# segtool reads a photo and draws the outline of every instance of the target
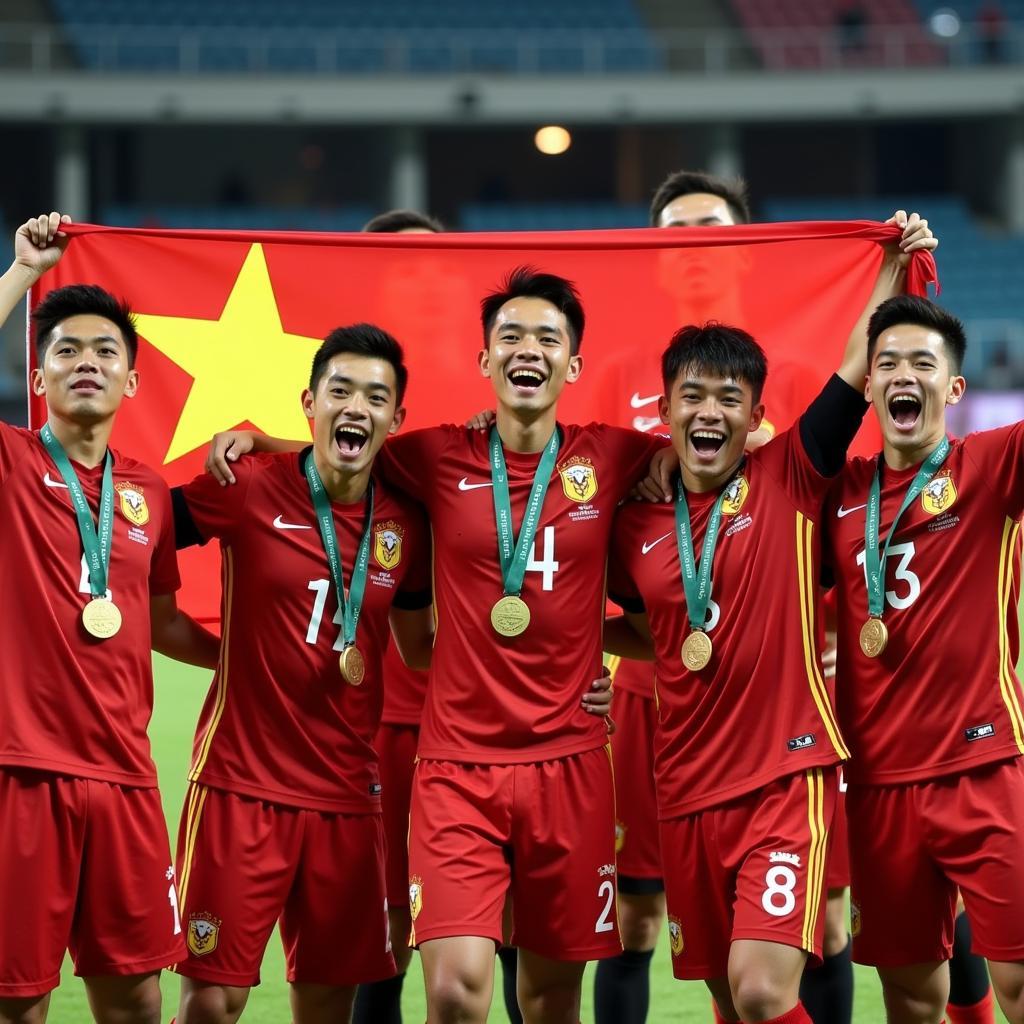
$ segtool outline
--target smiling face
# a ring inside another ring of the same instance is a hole
[[[552,303],[537,297],[516,297],[503,304],[498,311],[488,336],[488,347],[481,351],[479,359],[482,374],[491,380],[500,405],[513,412],[529,415],[539,414],[554,406],[565,384],[576,382],[582,369],[582,357],[572,354],[573,346],[565,315]]]
[[[945,436],[945,406],[961,401],[966,383],[950,364],[946,343],[939,332],[917,324],[897,324],[882,332],[875,345],[865,389],[865,397],[873,405],[882,429],[886,449],[904,456],[911,462],[918,461]]]
[[[49,412],[64,420],[81,425],[94,425],[110,418],[116,413],[123,397],[133,397],[138,387],[138,373],[130,367],[129,351],[119,328],[106,318],[91,314],[78,314],[61,321],[51,331],[39,368],[34,371],[32,385],[34,394],[45,397]]]
[[[368,470],[388,435],[397,431],[404,416],[404,409],[398,408],[395,369],[386,359],[348,353],[341,353],[331,358],[317,384],[315,393],[307,389],[302,396],[304,412],[313,422],[313,440],[319,463],[345,476]]]
[[[763,404],[754,402],[752,388],[749,382],[702,373],[691,367],[681,370],[668,393],[659,400],[661,419],[670,429],[674,449],[679,459],[684,484],[688,490],[698,492],[714,490],[728,482],[743,456],[747,434],[759,428],[764,412]]]

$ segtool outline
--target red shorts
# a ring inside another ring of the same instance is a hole
[[[829,825],[835,808],[836,774],[833,768],[818,768],[782,778],[758,790],[724,804],[661,822],[661,846],[664,858],[673,972],[678,979],[708,979],[726,977],[731,942],[738,939],[765,940],[804,949],[814,958],[820,958],[825,906],[824,881]]]
[[[847,797],[851,836],[853,955],[858,962],[885,967],[939,961],[951,957],[958,887],[972,926],[974,952],[992,961],[1024,961],[1024,763],[1016,759],[994,763],[928,782],[886,786],[850,785]]]
[[[659,892],[663,890],[653,759],[654,733],[657,721],[657,708],[654,700],[639,696],[627,689],[616,693],[614,703],[616,729],[611,738],[615,770],[616,819],[616,842],[619,891],[625,893]]]
[[[187,959],[175,966],[178,973],[209,983],[245,987],[259,984],[259,968],[274,925],[279,921],[289,982],[347,986],[384,979],[395,973],[388,929],[383,866],[383,828],[380,815],[331,813],[281,806],[192,783],[188,791],[178,839],[183,921],[186,927]]]
[[[86,976],[135,975],[156,971],[180,959],[184,951],[169,841],[158,791],[19,768],[2,767],[0,779],[0,998],[30,998],[43,995],[58,985],[65,950],[70,948],[77,974]]]
[[[828,859],[826,870],[826,888],[830,891],[848,888],[850,884],[850,869],[849,838],[846,807],[846,783],[840,766],[838,777],[838,788],[835,812],[831,826]]]
[[[408,905],[408,840],[411,793],[419,735],[419,726],[381,723],[373,743],[379,759],[383,819],[386,844],[386,887],[388,902],[391,907],[404,907]]]
[[[413,923],[412,945],[443,937],[483,936],[502,943],[502,914],[507,892],[511,894],[514,924],[511,944],[552,959],[582,961],[620,954],[615,910],[615,847],[613,782],[609,749],[601,748],[570,757],[521,765],[478,765],[439,761],[419,761],[414,778],[409,848],[410,874],[409,894]]]

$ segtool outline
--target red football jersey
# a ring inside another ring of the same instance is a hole
[[[652,662],[636,661],[623,658],[613,657],[608,665],[611,670],[614,689],[628,692],[647,699],[655,700],[655,667]]]
[[[373,527],[368,575],[355,641],[366,661],[366,676],[361,686],[346,684],[338,669],[342,640],[338,607],[303,467],[305,458],[292,453],[249,457],[235,465],[236,485],[224,488],[204,473],[182,489],[195,526],[204,538],[219,538],[222,551],[222,642],[220,662],[202,711],[195,740],[190,781],[282,804],[332,812],[360,813],[379,809],[379,776],[372,743],[382,711],[381,657],[390,637],[388,614],[393,603],[412,606],[430,603],[429,540],[422,512],[378,483],[375,489]],[[332,506],[347,587],[364,524],[365,502]]]
[[[438,625],[420,739],[419,757],[475,763],[512,764],[564,757],[598,747],[607,741],[605,721],[584,712],[579,702],[602,665],[602,631],[607,553],[615,509],[664,441],[629,430],[594,424],[560,426],[563,440],[541,513],[522,592],[532,614],[528,630],[517,638],[497,635],[490,622],[491,607],[503,596],[487,434],[451,425],[414,431],[387,441],[380,458],[383,474],[424,502],[432,524]],[[511,506],[517,536],[540,455],[506,452]]]
[[[382,723],[396,725],[419,725],[426,695],[428,672],[411,669],[404,664],[393,641],[388,644],[383,663],[384,695]]]
[[[707,631],[713,643],[712,661],[702,672],[689,672],[681,660],[681,645],[690,631],[676,540],[674,504],[629,503],[619,511],[613,542],[608,590],[628,609],[646,609],[655,643],[659,723],[655,752],[659,815],[664,820],[728,801],[781,777],[811,767],[835,764],[847,755],[832,708],[832,694],[822,675],[818,620],[819,532],[817,525],[829,481],[814,470],[795,426],[748,456],[740,475],[730,484],[716,550]],[[698,559],[709,516],[719,492],[688,495],[695,549]]]
[[[113,451],[114,513],[108,587],[124,619],[120,632],[105,641],[92,638],[83,628],[80,615],[91,595],[77,523],[67,487],[35,432],[0,423],[0,642],[5,657],[5,680],[0,689],[0,764],[21,766],[138,787],[155,787],[156,778],[147,731],[153,704],[150,614],[150,596],[173,593],[180,587],[174,546],[174,530],[168,487],[151,468]],[[93,470],[74,464],[86,498],[96,515],[103,470],[102,463]]]
[[[880,657],[871,660],[859,650],[859,632],[868,614],[864,563],[866,502],[877,459],[852,459],[833,488],[827,507],[827,557],[836,578],[838,594],[837,707],[853,756],[846,773],[850,781],[881,784],[924,780],[1024,752],[1024,719],[1020,685],[1017,679],[1020,522],[1024,507],[1024,422],[955,440],[940,472],[901,517],[887,557],[884,619],[890,642]],[[879,537],[884,539],[918,467],[903,471],[883,469]]]

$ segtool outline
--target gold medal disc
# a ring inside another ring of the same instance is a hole
[[[703,670],[709,663],[712,653],[712,641],[706,632],[695,630],[688,635],[683,644],[681,653],[683,663],[687,669],[694,672]]]
[[[523,633],[529,626],[531,615],[529,608],[521,598],[513,595],[506,595],[497,601],[492,608],[490,618],[493,627],[498,634],[507,637],[514,637]]]
[[[360,686],[365,676],[365,661],[359,649],[354,645],[348,645],[342,652],[339,660],[341,673],[346,682],[354,686]]]
[[[877,658],[885,649],[888,642],[888,630],[881,618],[871,617],[863,624],[859,637],[860,647],[865,655],[870,658]]]
[[[122,616],[119,609],[111,600],[104,598],[94,598],[83,608],[82,615],[83,626],[90,635],[98,639],[107,639],[118,633],[122,625]]]

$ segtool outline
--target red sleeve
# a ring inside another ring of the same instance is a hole
[[[393,603],[395,607],[412,610],[426,607],[432,603],[432,560],[431,537],[426,517],[422,510],[417,505],[409,516],[409,543],[408,548],[411,558]]]
[[[159,519],[161,529],[150,567],[149,590],[152,595],[172,594],[180,589],[181,584],[176,555],[172,506],[168,486],[160,479],[153,487],[160,506]]]
[[[32,432],[26,429],[13,426],[4,422],[0,421],[0,482],[6,479],[14,465],[23,457],[28,450],[31,442]]]
[[[813,465],[800,435],[799,424],[795,424],[749,455],[750,460],[757,460],[790,497],[796,507],[816,521],[820,520],[822,504],[832,482],[832,478],[823,476]]]
[[[255,472],[268,461],[282,456],[259,454],[244,457],[231,467],[237,483],[223,487],[212,475],[204,472],[179,489],[195,527],[204,540],[217,539],[230,540],[235,529],[241,522],[251,483]],[[294,459],[296,455],[289,453],[285,457]]]
[[[608,597],[625,611],[639,613],[644,612],[644,603],[630,572],[627,552],[632,531],[630,525],[633,515],[630,508],[626,506],[617,513],[614,525],[608,565]]]
[[[1004,427],[969,434],[964,441],[964,453],[978,468],[982,477],[999,500],[1006,503],[1007,513],[1014,521],[1024,515],[1024,420]]]
[[[447,425],[415,430],[388,438],[376,457],[374,470],[386,484],[424,502],[429,501],[429,484],[433,477],[433,468],[445,446],[454,433],[465,433],[465,428]]]

